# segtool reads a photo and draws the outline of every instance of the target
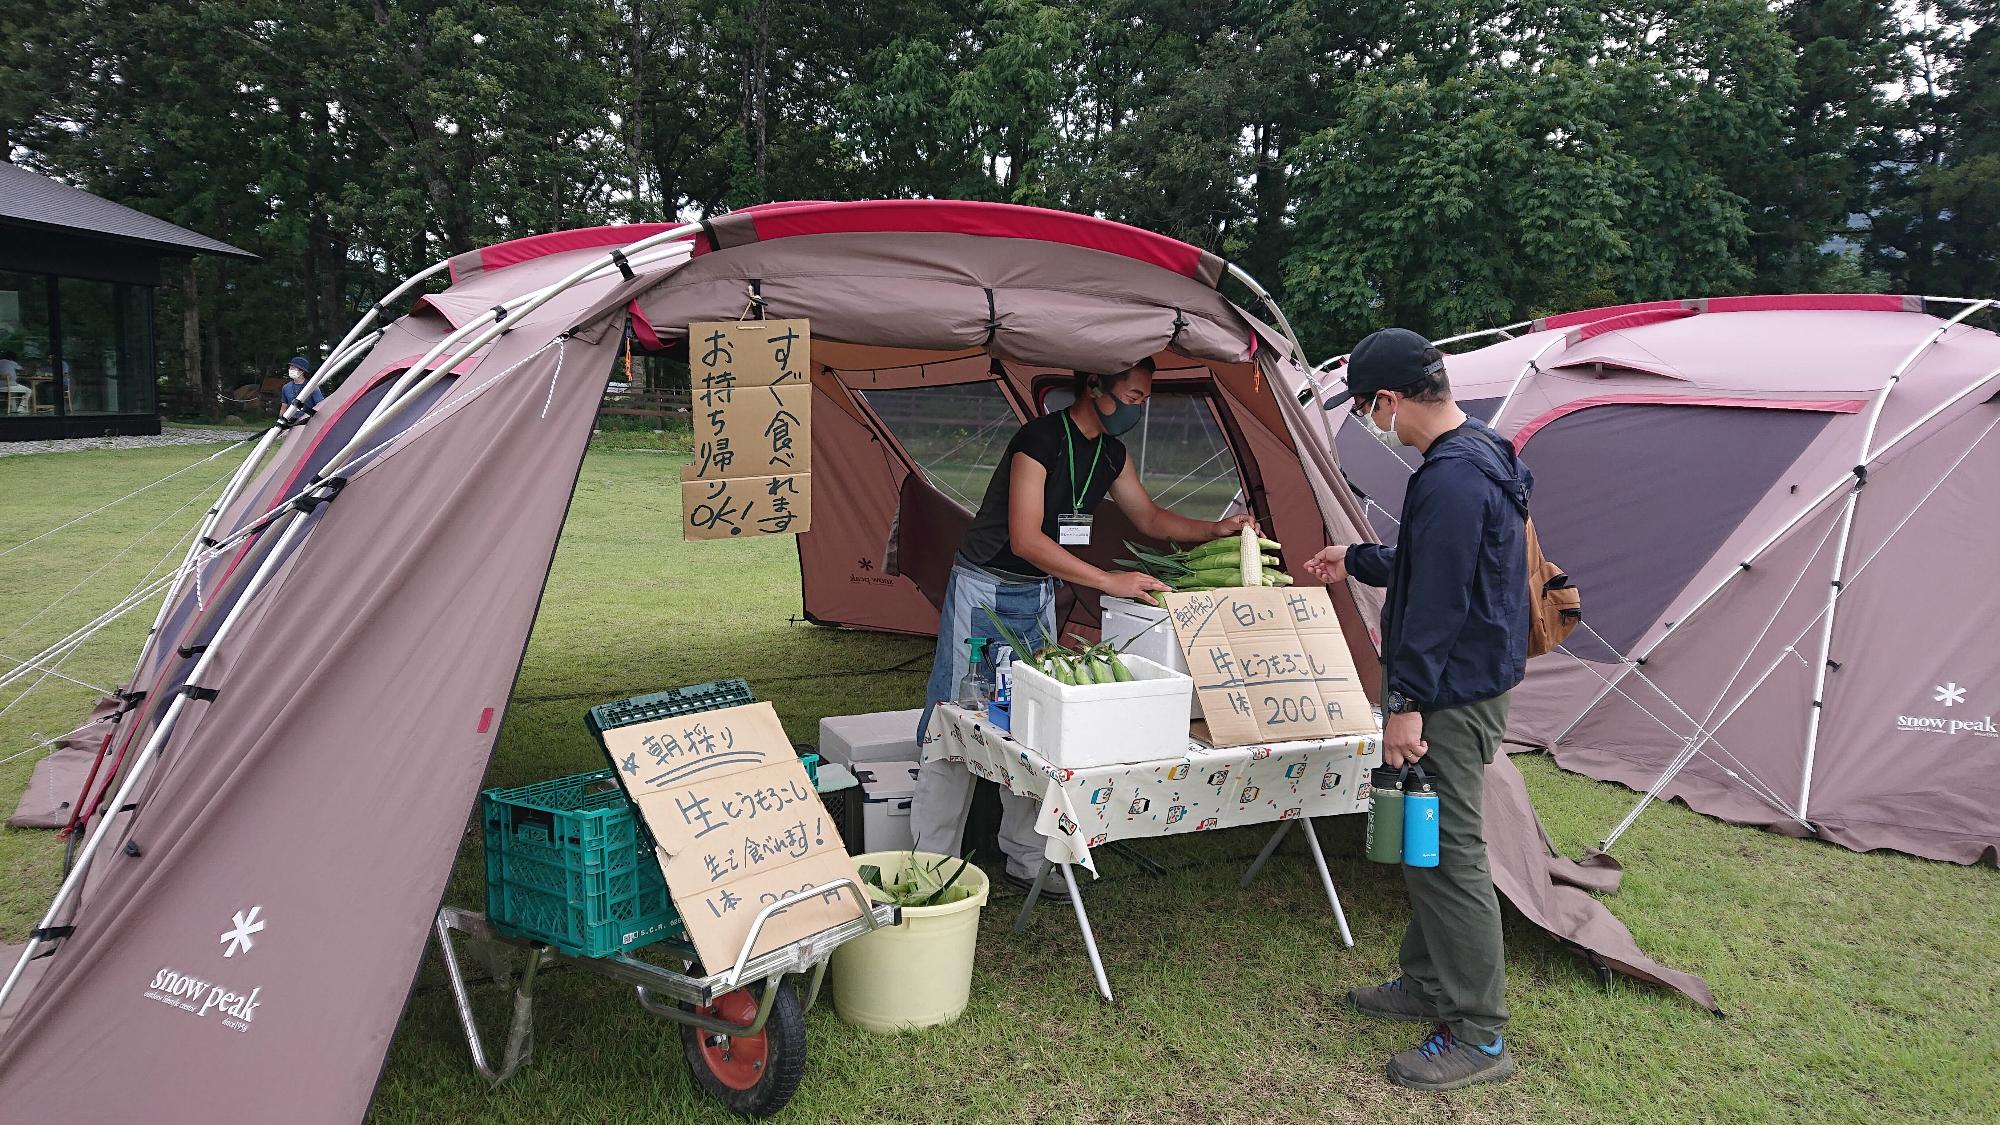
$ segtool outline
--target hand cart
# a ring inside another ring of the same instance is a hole
[[[795,1093],[803,1074],[806,1053],[804,1014],[817,1000],[832,951],[846,941],[901,920],[900,906],[871,903],[862,888],[846,877],[779,898],[757,914],[734,965],[721,973],[705,974],[690,943],[672,937],[652,945],[683,961],[682,973],[620,953],[599,957],[574,956],[543,943],[497,931],[482,913],[446,906],[437,913],[435,932],[453,998],[475,1068],[495,1085],[505,1081],[531,1057],[533,987],[544,961],[565,964],[633,986],[642,1009],[680,1025],[684,1057],[698,1085],[739,1115],[767,1116],[780,1110]],[[754,958],[750,955],[766,922],[779,911],[817,896],[845,892],[861,903],[863,916]],[[498,985],[513,992],[512,1016],[503,1050],[495,1066],[477,1026],[466,979],[452,933],[467,937]],[[516,980],[509,971],[509,947],[525,949],[528,957]],[[803,1003],[788,977],[807,977]]]

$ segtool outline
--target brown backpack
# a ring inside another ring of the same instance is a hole
[[[1564,571],[1543,554],[1532,517],[1525,519],[1525,538],[1530,618],[1528,656],[1535,657],[1549,653],[1566,640],[1582,621],[1579,591]]]

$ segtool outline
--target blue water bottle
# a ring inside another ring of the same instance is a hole
[[[1402,853],[1405,866],[1423,868],[1437,867],[1439,863],[1439,798],[1422,767],[1412,762],[1409,776],[1403,784]]]

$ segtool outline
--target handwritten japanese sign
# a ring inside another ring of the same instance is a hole
[[[810,325],[806,319],[691,323],[689,334],[694,456],[683,472],[683,533],[689,540],[800,533],[810,529],[811,422]]]
[[[711,539],[774,534],[795,534],[811,529],[811,474],[738,477],[709,480],[689,477],[684,471],[682,500],[685,539]]]
[[[859,881],[856,869],[768,702],[611,729],[603,737],[623,784],[652,833],[665,880],[697,950],[711,971],[734,963],[758,912],[785,896],[844,876]],[[852,895],[844,891],[809,899],[774,914],[761,931],[753,957],[860,915]]]
[[[1211,745],[1221,747],[1371,733],[1376,726],[1330,600],[1323,588],[1230,588],[1164,596],[1208,726]]]

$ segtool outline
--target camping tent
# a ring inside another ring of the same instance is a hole
[[[692,322],[756,314],[812,320],[816,529],[800,538],[807,610],[823,621],[923,632],[932,626],[925,589],[956,468],[948,451],[927,459],[899,391],[996,398],[995,429],[1023,416],[1053,370],[1110,370],[1146,355],[1161,357],[1163,396],[1180,403],[1183,430],[1219,434],[1234,467],[1211,496],[1236,496],[1298,550],[1356,536],[1361,515],[1327,444],[1297,443],[1299,429],[1324,424],[1297,400],[1308,378],[1274,304],[1270,329],[1217,292],[1228,264],[1171,239],[1098,219],[991,203],[900,202],[771,204],[694,225],[598,228],[520,239],[441,262],[380,301],[316,375],[354,368],[325,404],[260,445],[270,460],[204,519],[199,544],[169,589],[84,808],[86,842],[0,1005],[0,1075],[11,1117],[205,1119],[217,1103],[257,1116],[343,1120],[361,1115],[405,1000],[519,665],[612,360],[628,332],[647,347],[675,348]],[[1516,823],[1530,844],[1513,875],[1545,908],[1535,915],[1619,966],[1706,996],[1697,983],[1650,964],[1599,906],[1536,865],[1551,858],[1523,805]],[[449,273],[450,285],[379,331],[374,319],[430,277]],[[1351,643],[1367,653],[1366,606],[1334,591]]]
[[[1967,322],[1992,303],[1867,295],[1794,295],[1663,302],[1569,313],[1459,340],[1447,368],[1460,406],[1509,435],[1538,479],[1534,510],[1544,547],[1582,587],[1588,628],[1534,664],[1514,703],[1510,738],[1550,749],[1563,767],[1674,799],[1730,821],[1823,838],[1856,850],[1885,848],[1958,863],[1995,862],[2000,850],[2000,647],[1990,634],[2000,606],[1992,571],[2000,546],[1992,499],[2000,490],[2000,336]],[[1379,536],[1392,539],[1409,464],[1347,420],[1336,437],[1339,456]],[[1337,361],[1319,379],[1339,381]]]

